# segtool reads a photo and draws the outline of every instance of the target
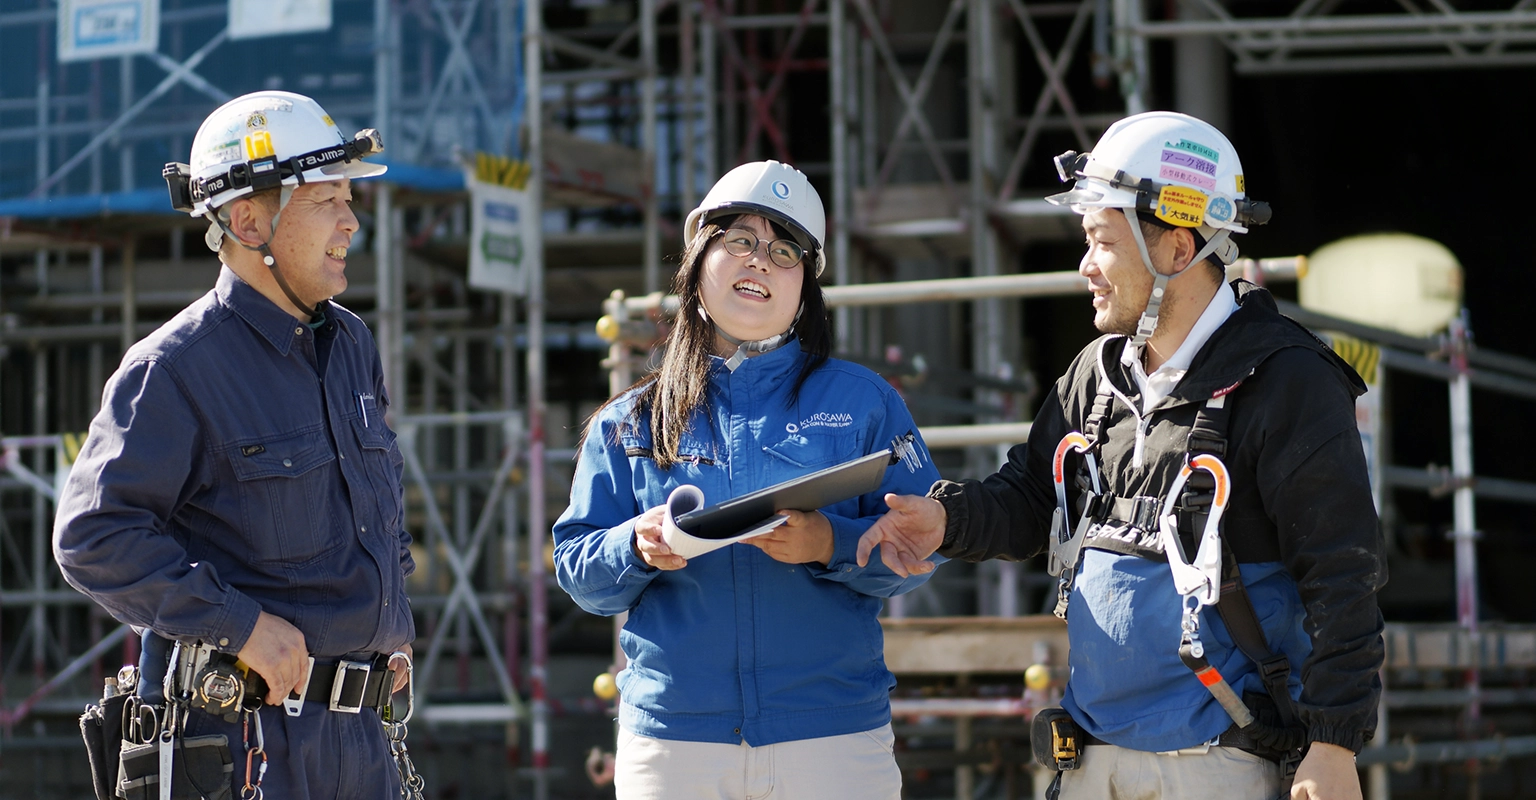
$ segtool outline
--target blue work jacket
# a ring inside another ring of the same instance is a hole
[[[706,405],[679,447],[681,461],[665,472],[652,461],[648,415],[638,430],[625,423],[637,394],[631,392],[605,407],[591,423],[579,455],[570,505],[554,527],[556,575],[561,586],[587,611],[603,615],[631,612],[619,639],[630,664],[619,676],[621,725],[632,733],[661,739],[762,745],[870,730],[890,722],[889,693],[895,682],[883,661],[883,635],[877,618],[884,598],[906,592],[927,581],[927,575],[903,579],[886,569],[876,553],[863,569],[853,560],[858,539],[885,510],[884,493],[923,494],[938,476],[920,439],[916,443],[922,466],[891,465],[879,490],[822,509],[834,532],[834,555],[829,565],[780,563],[749,544],[735,544],[691,559],[683,569],[663,572],[645,565],[632,548],[636,516],[661,503],[680,485],[693,484],[713,504],[886,448],[893,438],[916,430],[909,413],[896,391],[869,369],[831,359],[810,375],[796,398],[791,390],[806,355],[795,342],[745,361],[732,373],[713,357]]]
[[[174,639],[204,641],[232,654],[242,649],[262,609],[286,620],[302,631],[311,654],[325,658],[360,651],[390,652],[415,638],[404,582],[414,568],[403,527],[402,458],[383,416],[387,406],[380,361],[372,336],[359,318],[335,304],[324,304],[327,323],[312,331],[224,267],[214,289],[129,350],[104,389],[103,403],[60,497],[53,546],[64,577],[119,620]]]

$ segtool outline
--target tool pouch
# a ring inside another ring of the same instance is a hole
[[[104,699],[100,705],[89,704],[79,721],[82,737],[86,747],[96,800],[113,800],[118,779],[119,755],[122,746],[123,712],[130,695],[123,694]]]
[[[1064,709],[1057,707],[1042,709],[1034,718],[1031,728],[1031,743],[1035,762],[1048,769],[1060,772],[1079,768],[1084,740],[1083,731]]]
[[[227,736],[221,734],[176,739],[171,797],[175,800],[233,800],[232,782],[233,764]],[[121,764],[116,797],[126,800],[160,800],[159,741],[151,742],[126,747],[121,750]]]

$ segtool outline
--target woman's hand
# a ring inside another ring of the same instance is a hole
[[[831,525],[827,518],[819,512],[804,512],[792,510],[780,510],[775,513],[789,517],[787,522],[770,532],[742,542],[757,547],[776,561],[790,564],[817,563],[826,567],[834,556],[834,543]]]
[[[678,570],[688,565],[686,559],[673,553],[663,540],[663,526],[667,509],[664,504],[649,509],[636,519],[635,534],[632,540],[632,546],[637,556],[653,568],[664,570]]]

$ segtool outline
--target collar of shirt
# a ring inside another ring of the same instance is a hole
[[[799,368],[801,348],[797,336],[792,336],[790,340],[773,350],[745,359],[739,367],[733,372],[726,368],[724,358],[714,355],[710,357],[711,373],[714,380],[723,383],[728,383],[734,375],[738,381],[745,379],[753,381],[774,380]]]
[[[1150,410],[1169,395],[1187,371],[1195,356],[1219,327],[1239,308],[1231,285],[1222,283],[1187,336],[1171,357],[1149,376],[1144,371],[1141,356],[1144,345],[1138,347],[1126,346],[1121,357],[1122,364],[1128,368],[1141,391],[1143,413]]]
[[[235,274],[228,266],[223,265],[214,289],[221,303],[228,307],[259,333],[283,356],[288,355],[297,337],[304,334],[307,325],[279,307]]]

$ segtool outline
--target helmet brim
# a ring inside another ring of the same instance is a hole
[[[321,172],[329,176],[340,178],[359,179],[379,176],[387,172],[387,165],[363,161],[354,161],[335,164],[322,168]]]
[[[789,232],[796,242],[808,254],[820,251],[822,246],[801,225],[775,209],[755,203],[745,202],[736,202],[705,211],[697,222],[698,229],[716,218],[725,216],[754,215],[763,217],[779,225]]]
[[[1096,181],[1080,178],[1069,191],[1045,197],[1046,201],[1054,205],[1070,207],[1081,214],[1085,208],[1136,208],[1137,198],[1134,192],[1109,186]]]

